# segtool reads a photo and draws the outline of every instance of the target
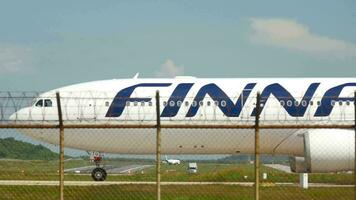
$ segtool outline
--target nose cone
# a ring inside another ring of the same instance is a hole
[[[12,114],[11,114],[9,118],[10,121],[16,121],[17,119],[17,113],[16,112]]]
[[[10,115],[9,120],[12,121],[24,121],[29,120],[29,112],[28,108],[22,108],[19,110],[16,111],[18,112],[14,112],[14,113]]]

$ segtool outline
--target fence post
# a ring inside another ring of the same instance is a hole
[[[58,111],[59,129],[60,129],[59,136],[59,144],[60,152],[59,171],[60,177],[59,184],[60,200],[63,200],[64,198],[64,131],[62,114],[61,105],[60,96],[59,92],[56,92],[57,107]]]
[[[260,92],[257,93],[256,106],[255,127],[255,160],[254,164],[255,172],[255,200],[259,200],[259,188],[260,180],[259,182],[260,175],[259,170],[260,172],[260,131],[259,124],[261,109],[261,103],[260,101],[261,97]]]
[[[156,183],[157,181],[156,186],[157,200],[160,200],[161,198],[160,178],[161,164],[161,132],[160,113],[160,97],[158,89],[156,92],[156,117],[157,121],[156,126],[157,130],[156,137]]]
[[[356,200],[356,90],[354,93],[354,123],[355,139],[355,145],[354,143],[355,148],[354,161],[354,196],[355,194],[354,199]]]

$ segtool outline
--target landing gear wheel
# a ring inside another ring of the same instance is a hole
[[[107,174],[105,170],[105,169],[98,167],[94,169],[93,170],[91,174],[92,177],[94,181],[104,181],[106,178]]]

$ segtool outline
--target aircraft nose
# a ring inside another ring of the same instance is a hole
[[[24,121],[44,120],[44,114],[45,114],[42,110],[35,112],[30,108],[32,107],[24,107],[26,108],[22,108],[13,113],[8,117],[9,121],[26,122]]]
[[[21,108],[23,109],[18,110],[12,114],[10,115],[9,120],[12,121],[17,121],[27,119],[28,116],[26,114],[26,108]]]
[[[12,114],[11,114],[9,118],[10,121],[14,121],[17,120],[17,112],[16,112]]]

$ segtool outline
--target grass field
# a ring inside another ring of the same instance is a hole
[[[218,199],[235,200],[252,200],[254,195],[253,191],[253,187],[229,186],[215,185],[209,185],[207,186],[162,186],[162,199],[186,200],[190,199],[199,200],[214,200]],[[128,200],[144,200],[155,199],[155,185],[123,185],[119,186],[72,187],[65,187],[65,200],[76,200],[81,199],[90,200],[94,199],[117,200],[123,199]],[[265,187],[261,188],[261,199],[270,200],[286,199],[291,200],[333,200],[337,199],[342,200],[350,200],[354,198],[353,188],[312,188],[305,190],[295,187]],[[58,199],[58,187],[48,186],[0,186],[1,199],[8,200],[12,199],[23,200]]]
[[[254,181],[254,172],[253,165],[247,164],[228,164],[206,163],[198,163],[199,172],[196,174],[191,174],[187,173],[187,162],[180,165],[170,165],[162,164],[161,177],[162,181],[194,181],[192,182],[199,181],[218,182],[231,181],[241,182],[248,181]],[[0,165],[1,171],[0,176],[0,180],[58,180],[58,161],[18,161],[14,160],[6,161],[1,160]],[[332,173],[328,174],[309,174],[309,182],[314,183],[352,184],[353,184],[353,174],[341,173]],[[128,175],[108,175],[107,181],[155,181],[155,167],[151,167],[142,171]],[[261,168],[261,173],[268,173],[268,179],[264,182],[287,182],[298,183],[300,175],[292,173],[287,173],[267,167],[263,166]],[[154,162],[116,161],[106,161],[107,165],[122,166],[136,164],[147,164],[154,165]],[[71,168],[91,165],[87,160],[72,160],[65,163],[65,168]],[[65,174],[65,180],[80,181],[91,180],[90,175]]]
[[[196,174],[188,174],[186,168],[188,163],[184,163],[180,165],[170,165],[162,164],[162,181],[183,182],[247,182],[254,181],[254,172],[253,165],[247,164],[228,164],[206,163],[198,163],[199,172]],[[268,183],[284,182],[299,183],[298,174],[287,173],[264,166],[261,169],[261,173],[268,173],[268,179],[262,181],[271,187],[261,187],[261,199],[282,199],[295,200],[311,199],[315,200],[322,199],[328,200],[341,199],[353,199],[354,195],[353,188],[334,187],[322,188],[311,188],[304,190],[298,187],[290,186],[277,186]],[[215,199],[235,199],[242,200],[253,199],[253,187],[221,185],[162,185],[162,199],[175,199],[179,200],[192,199],[210,200]],[[104,186],[65,186],[65,199],[155,199],[155,186],[153,185],[134,185]],[[0,160],[1,173],[0,174],[0,180],[58,180],[58,161],[40,161]],[[0,199],[58,199],[58,187],[52,186],[0,186]],[[319,183],[330,183],[338,185],[353,184],[353,174],[339,173],[341,174],[309,174],[310,182]],[[107,181],[155,181],[155,168],[151,167],[139,172],[128,175],[109,175]],[[122,166],[136,164],[149,164],[154,165],[154,162],[120,161],[106,161],[108,165]],[[80,181],[91,181],[90,175],[65,174],[65,180]],[[71,168],[91,165],[85,160],[71,160],[64,163],[66,168]]]

